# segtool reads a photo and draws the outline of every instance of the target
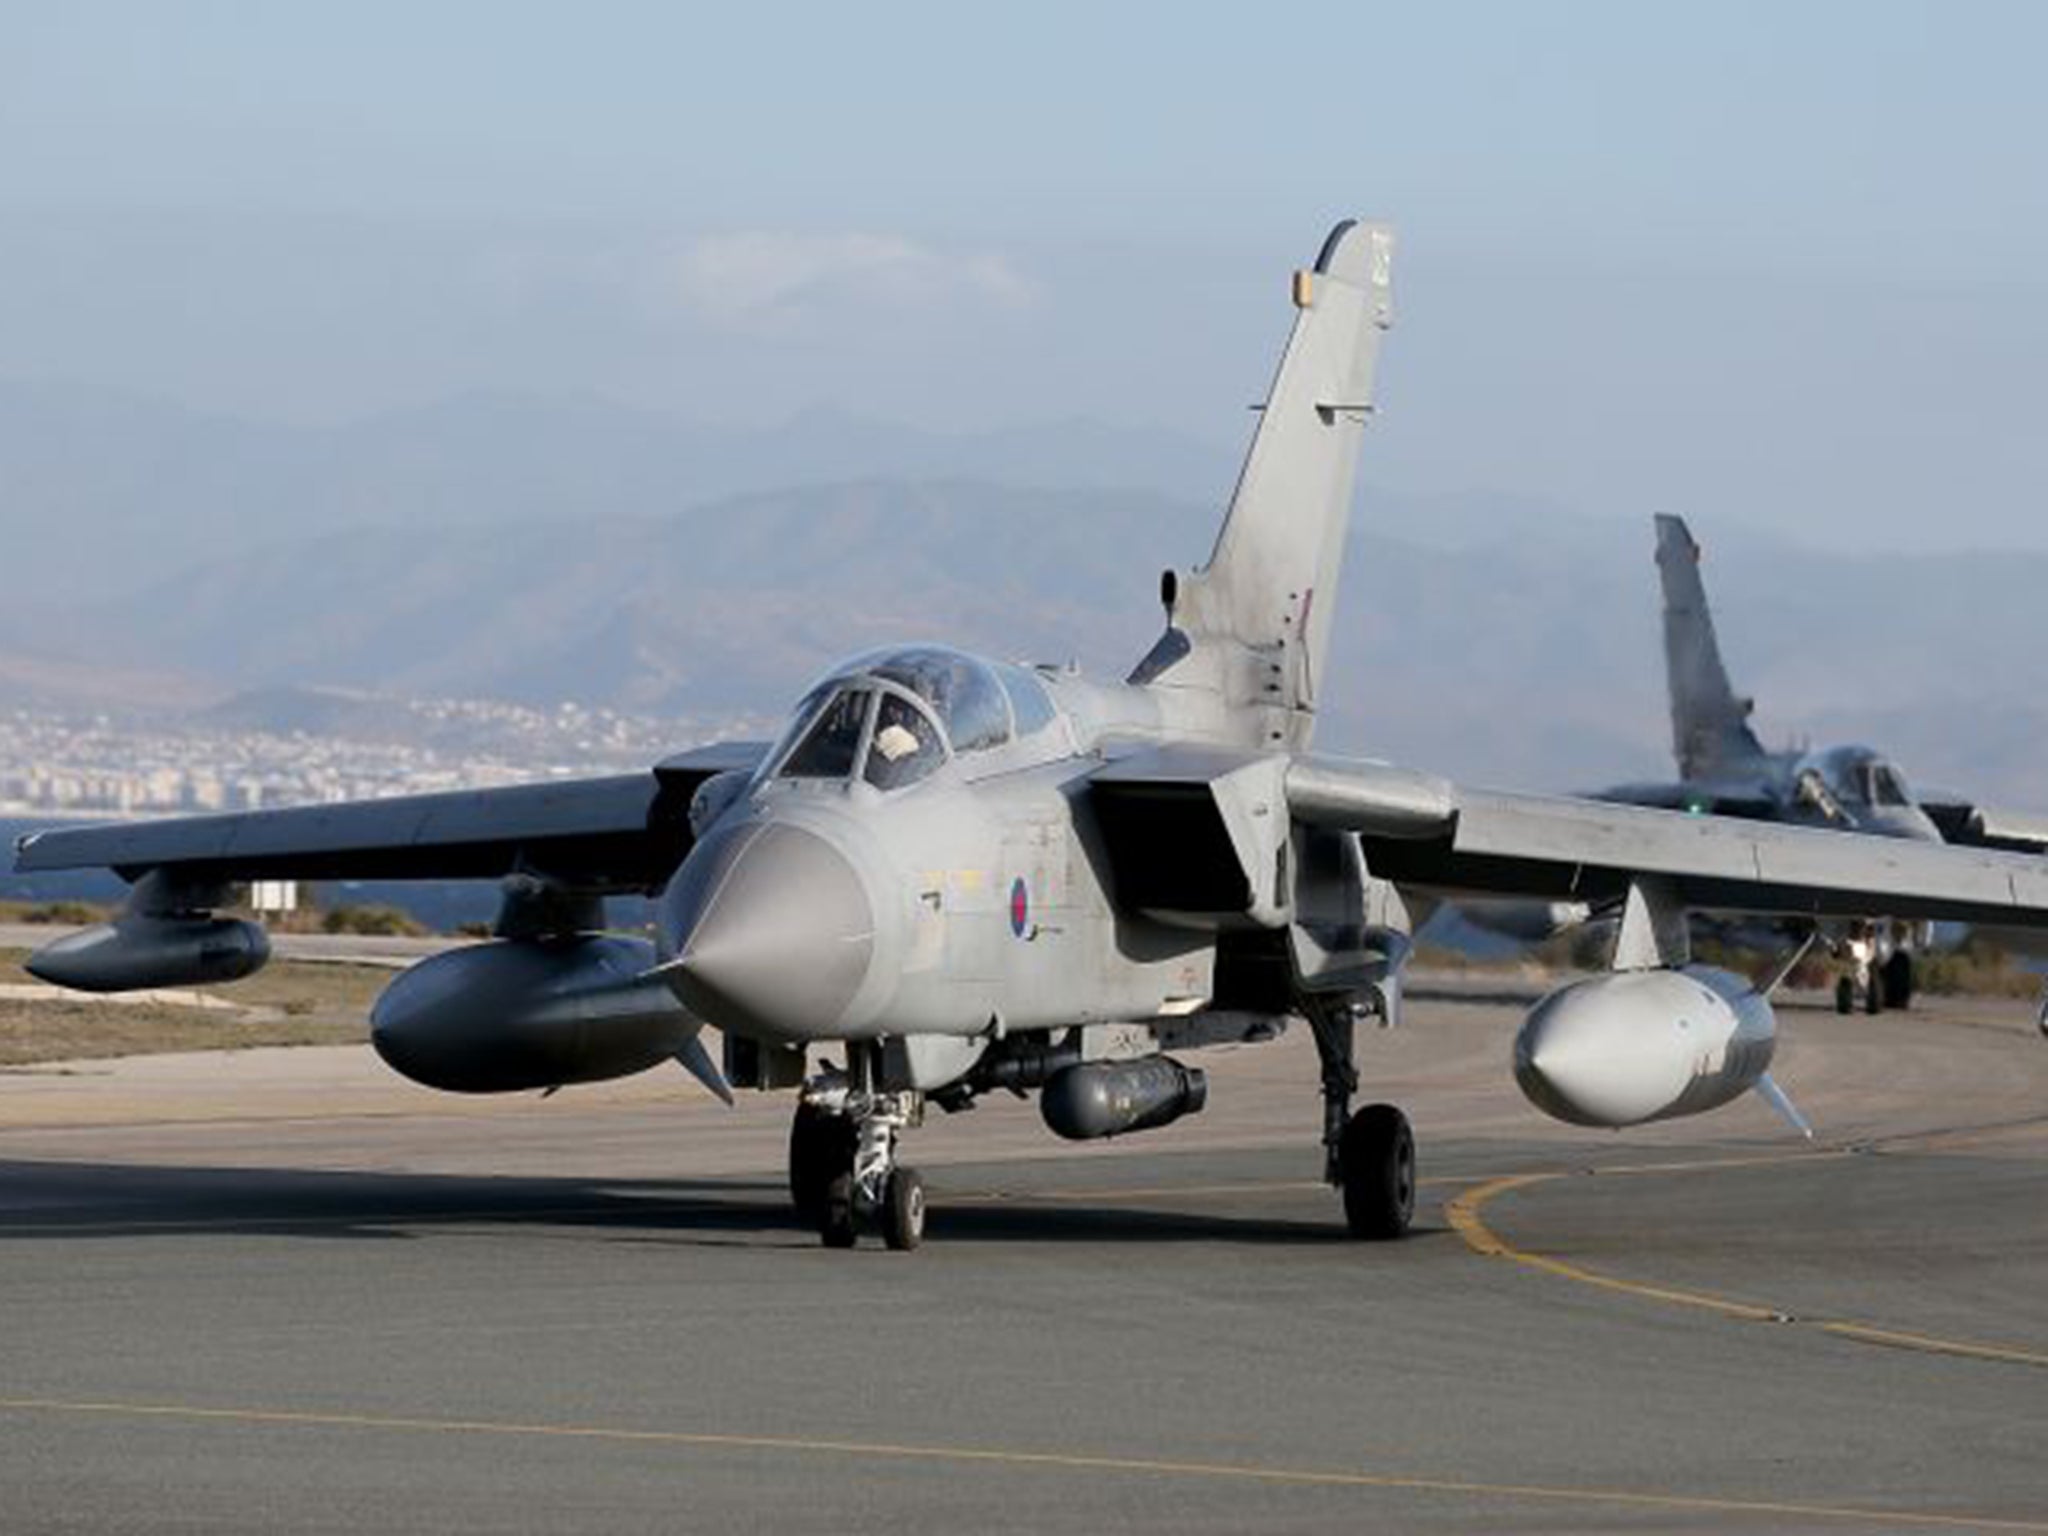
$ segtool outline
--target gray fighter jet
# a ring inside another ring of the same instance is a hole
[[[1613,902],[1621,911],[1611,970],[1559,989],[1534,1008],[1514,1044],[1515,1078],[1539,1107],[1574,1123],[1617,1126],[1700,1112],[1755,1088],[1789,1111],[1768,1075],[1775,1029],[1768,998],[1745,980],[1690,962],[1685,915],[1693,907],[1813,916],[1872,912],[2048,926],[2048,867],[2014,855],[1610,804],[1465,789],[1420,771],[1312,753],[1354,470],[1390,308],[1391,232],[1345,222],[1292,282],[1293,327],[1215,549],[1202,569],[1163,577],[1164,632],[1121,684],[919,644],[852,657],[805,692],[779,741],[687,752],[642,774],[563,784],[38,834],[19,845],[20,869],[111,866],[134,884],[116,920],[38,951],[32,970],[60,984],[101,989],[232,979],[263,962],[263,931],[222,911],[237,881],[490,876],[505,882],[496,938],[424,961],[391,984],[372,1015],[374,1046],[402,1074],[455,1092],[547,1089],[681,1062],[714,1087],[793,1091],[790,1194],[829,1246],[852,1246],[864,1225],[905,1249],[925,1231],[925,1186],[897,1152],[929,1108],[960,1112],[997,1089],[1036,1094],[1050,1130],[1076,1139],[1161,1127],[1204,1106],[1207,1077],[1175,1054],[1307,1028],[1320,1052],[1324,1164],[1354,1234],[1390,1238],[1407,1229],[1416,1195],[1414,1136],[1395,1106],[1353,1108],[1358,1023],[1398,1018],[1411,891]],[[627,891],[659,895],[653,941],[607,933],[603,899]],[[724,1036],[722,1073],[699,1038],[706,1023]]]
[[[1686,812],[1741,817],[1931,843],[1950,842],[2034,852],[2048,844],[2048,822],[2026,813],[1999,810],[1947,795],[1917,795],[1896,763],[1869,746],[1851,744],[1776,751],[1765,749],[1749,724],[1755,701],[1735,694],[1723,662],[1700,570],[1701,550],[1682,518],[1660,513],[1654,518],[1669,709],[1677,780],[1622,785],[1596,792],[1594,798]],[[1842,965],[1836,980],[1836,1005],[1845,1013],[1860,999],[1869,1012],[1908,1006],[1915,985],[1915,925],[1860,920],[1823,926],[1819,934]],[[1525,939],[1545,938],[1597,915],[1584,903],[1531,904],[1467,903],[1466,916],[1497,931]],[[1699,920],[1734,940],[1769,945],[1787,938],[1784,924]]]

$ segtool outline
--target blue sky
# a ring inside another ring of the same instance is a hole
[[[1418,490],[1487,486],[1631,518],[1651,506],[1797,527],[1819,544],[2048,543],[2048,437],[2035,423],[2048,381],[2048,110],[2039,83],[2048,8],[2021,4],[1182,6],[108,5],[0,3],[0,374],[134,389],[206,408],[318,421],[401,407],[469,388],[588,391],[708,418],[770,422],[817,403],[960,429],[1078,414],[1213,437],[1241,432],[1285,325],[1284,280],[1336,215],[1366,211],[1400,226],[1400,313],[1368,475]]]

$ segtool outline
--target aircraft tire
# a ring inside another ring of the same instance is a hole
[[[1835,1006],[1837,1014],[1848,1015],[1854,1010],[1854,984],[1851,978],[1845,975],[1837,979],[1835,991]]]
[[[1902,1010],[1909,1009],[1915,989],[1916,975],[1912,954],[1905,949],[1894,951],[1886,962],[1882,972],[1884,1004],[1889,1008]]]
[[[917,1248],[923,1240],[927,1213],[926,1195],[922,1178],[914,1169],[899,1167],[890,1174],[880,1212],[883,1237],[888,1248],[897,1251],[908,1251]]]
[[[1401,1110],[1389,1104],[1372,1104],[1358,1110],[1347,1123],[1339,1146],[1341,1183],[1347,1226],[1354,1238],[1385,1241],[1403,1236],[1412,1219],[1416,1187],[1415,1142],[1410,1124]]]
[[[849,1118],[800,1101],[793,1116],[789,1144],[789,1188],[795,1211],[807,1225],[816,1225],[822,1220],[826,1188],[835,1173],[851,1167],[856,1133]]]
[[[853,1174],[850,1168],[832,1175],[825,1188],[819,1223],[820,1236],[824,1246],[833,1249],[851,1249],[856,1245],[858,1235]]]
[[[1884,1011],[1886,1000],[1886,989],[1881,969],[1873,967],[1865,987],[1865,1013],[1874,1017]]]

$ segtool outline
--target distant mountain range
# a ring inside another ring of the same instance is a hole
[[[946,436],[820,408],[771,428],[721,428],[596,397],[476,393],[330,427],[301,427],[198,412],[146,398],[76,386],[0,381],[0,525],[8,530],[11,563],[36,572],[39,596],[65,601],[133,588],[149,579],[261,546],[369,525],[421,530],[589,520],[632,522],[751,491],[874,478],[978,478],[1013,484],[1138,488],[1199,496],[1229,481],[1238,446],[1071,419],[973,435]]]
[[[1157,634],[1157,572],[1205,559],[1232,475],[1231,454],[1196,443],[1080,422],[973,438],[946,438],[820,415],[765,434],[719,432],[600,402],[478,396],[328,432],[252,425],[69,392],[0,385],[0,506],[16,581],[0,623],[0,699],[194,708],[242,691],[315,683],[401,695],[580,701],[647,713],[711,716],[775,707],[836,654],[904,638],[942,638],[994,652],[1121,672]],[[1365,488],[1353,527],[1323,741],[1487,782],[1581,788],[1665,771],[1669,764],[1649,520],[1593,521],[1509,495],[1399,496]],[[1702,539],[1725,652],[1768,740],[1862,738],[1893,750],[1919,779],[2048,808],[2048,700],[2042,697],[2048,555],[1905,556],[1817,550],[1674,501]],[[287,692],[234,718],[305,707]]]

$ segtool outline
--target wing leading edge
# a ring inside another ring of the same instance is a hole
[[[61,829],[27,835],[16,844],[16,869],[23,872],[105,867],[132,879],[158,869],[195,881],[238,882],[257,879],[490,879],[525,870],[583,889],[645,890],[663,882],[689,848],[688,806],[698,787],[719,772],[751,769],[764,749],[757,744],[732,742],[677,755],[644,773],[276,810]]]
[[[1385,768],[1319,758],[1296,761],[1286,778],[1290,816],[1298,822],[1358,832],[1374,875],[1400,883],[1449,891],[1595,901],[1618,899],[1642,876],[1659,877],[1688,908],[1782,914],[1946,919],[2048,928],[2048,861],[2022,855],[1713,816],[1695,816],[1596,801],[1445,787],[1449,812],[1427,836],[1388,835]]]

